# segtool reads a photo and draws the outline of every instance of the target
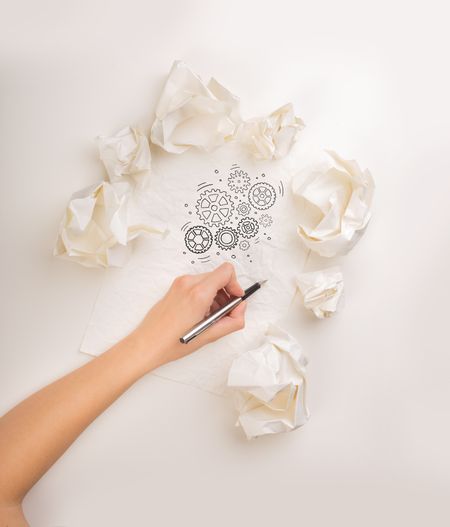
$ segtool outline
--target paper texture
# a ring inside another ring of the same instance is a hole
[[[346,161],[333,152],[327,151],[328,161],[324,164],[303,170],[293,181],[293,191],[302,209],[302,215],[298,228],[298,234],[308,248],[325,257],[347,254],[361,237],[371,217],[371,207],[374,189],[374,183],[369,170],[361,171],[356,161]]]
[[[96,355],[107,349],[134,329],[152,305],[164,295],[176,275],[209,271],[224,261],[232,262],[243,287],[249,286],[257,280],[268,279],[268,283],[249,300],[245,330],[226,337],[178,361],[168,364],[157,370],[158,375],[220,394],[224,393],[228,371],[233,359],[244,351],[256,347],[268,323],[280,320],[288,311],[296,291],[295,276],[302,270],[307,252],[296,234],[296,208],[291,193],[286,191],[289,187],[290,175],[281,165],[272,163],[256,163],[239,144],[231,143],[208,155],[191,149],[180,156],[154,155],[152,176],[145,191],[148,198],[148,207],[163,220],[167,221],[168,233],[164,240],[145,238],[136,240],[132,257],[122,270],[108,269],[104,284],[100,293],[81,348],[84,352]]]
[[[304,128],[304,123],[300,118],[295,116],[292,104],[290,103],[278,109],[269,115],[263,118],[257,118],[251,119],[241,124],[236,134],[236,139],[242,143],[256,159],[280,159],[286,156],[297,139],[301,130]]]
[[[149,144],[146,136],[138,130],[131,127],[126,127],[111,137],[99,136],[98,141],[99,155],[104,164],[110,181],[113,182],[122,181],[130,177],[137,183],[144,184],[151,167],[151,156]]]
[[[335,314],[341,301],[344,288],[343,274],[338,266],[326,269],[304,273],[300,274],[297,278],[297,285],[303,296],[303,300],[305,308],[310,309],[318,319],[327,318]]]
[[[207,85],[181,61],[177,61],[173,64],[156,109],[156,118],[151,129],[151,141],[168,152],[178,154],[184,152],[193,146],[207,153],[232,139],[236,126],[240,122],[239,109],[239,99],[231,93],[214,79],[211,79]]]
[[[244,353],[233,361],[228,377],[228,386],[233,392],[236,407],[239,413],[237,424],[241,426],[249,440],[264,435],[291,431],[306,423],[309,416],[305,399],[306,384],[305,371],[307,360],[301,348],[294,338],[276,326],[270,325],[266,333],[264,342],[257,348]]]
[[[54,252],[55,255],[77,262],[87,267],[94,267],[123,266],[129,255],[129,242],[141,234],[161,234],[165,231],[162,222],[157,221],[150,216],[146,202],[146,196],[138,191],[134,191],[129,183],[125,182],[113,183],[105,182],[88,187],[74,194],[70,200],[61,223]]]

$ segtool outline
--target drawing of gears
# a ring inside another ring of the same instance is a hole
[[[237,244],[239,239],[239,235],[237,231],[233,228],[229,227],[224,227],[219,229],[215,236],[215,243],[220,249],[229,250],[233,249]]]
[[[198,217],[207,225],[213,227],[217,227],[228,221],[233,213],[234,207],[231,196],[224,191],[217,189],[210,189],[201,193],[195,207]]]
[[[239,215],[244,216],[246,216],[250,214],[251,210],[250,204],[246,202],[242,202],[237,205],[236,209]]]
[[[247,251],[250,247],[250,243],[246,240],[241,240],[239,244],[239,248],[243,251]]]
[[[231,172],[228,178],[228,185],[231,190],[235,192],[239,192],[243,193],[249,188],[250,184],[250,179],[247,173],[242,170],[237,169],[233,172]]]
[[[208,251],[212,244],[213,238],[211,232],[206,227],[200,226],[193,226],[186,232],[185,239],[185,244],[189,251],[198,254]]]
[[[275,190],[271,184],[264,182],[258,182],[251,187],[248,194],[248,198],[252,206],[259,210],[265,210],[273,206],[275,202],[276,198],[276,194]]]
[[[261,215],[261,216],[259,219],[259,223],[261,226],[266,228],[271,226],[273,222],[273,219],[269,214],[265,213]]]
[[[258,223],[256,219],[251,217],[245,217],[240,220],[237,228],[241,236],[248,239],[254,237],[258,233],[259,227]]]

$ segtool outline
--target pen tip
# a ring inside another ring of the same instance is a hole
[[[259,282],[260,286],[266,283],[268,280],[263,280]]]

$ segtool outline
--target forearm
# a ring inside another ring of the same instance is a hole
[[[132,335],[97,358],[31,396],[13,409],[0,419],[0,500],[6,504],[19,503],[28,490],[62,454],[87,426],[126,390],[144,374],[158,365],[158,351],[149,352],[143,349],[143,344]]]

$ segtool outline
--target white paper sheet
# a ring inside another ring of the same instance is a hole
[[[291,174],[279,163],[256,163],[243,148],[236,144],[229,144],[208,155],[191,150],[180,156],[154,155],[152,176],[147,190],[148,204],[154,214],[158,210],[161,220],[168,220],[169,233],[164,240],[138,239],[130,262],[118,271],[109,268],[80,350],[94,355],[102,352],[134,329],[150,307],[164,294],[176,275],[201,272],[212,269],[225,260],[231,261],[236,267],[238,277],[244,287],[259,279],[268,279],[268,283],[249,300],[245,331],[231,335],[157,371],[158,375],[220,394],[224,391],[229,368],[233,358],[258,344],[268,323],[277,321],[287,312],[295,292],[295,277],[303,268],[306,252],[296,233],[297,212],[291,193],[287,192]],[[191,227],[201,226],[205,246],[211,245],[205,252],[191,252],[186,245]],[[216,198],[225,198],[223,209],[216,218],[213,208]]]

